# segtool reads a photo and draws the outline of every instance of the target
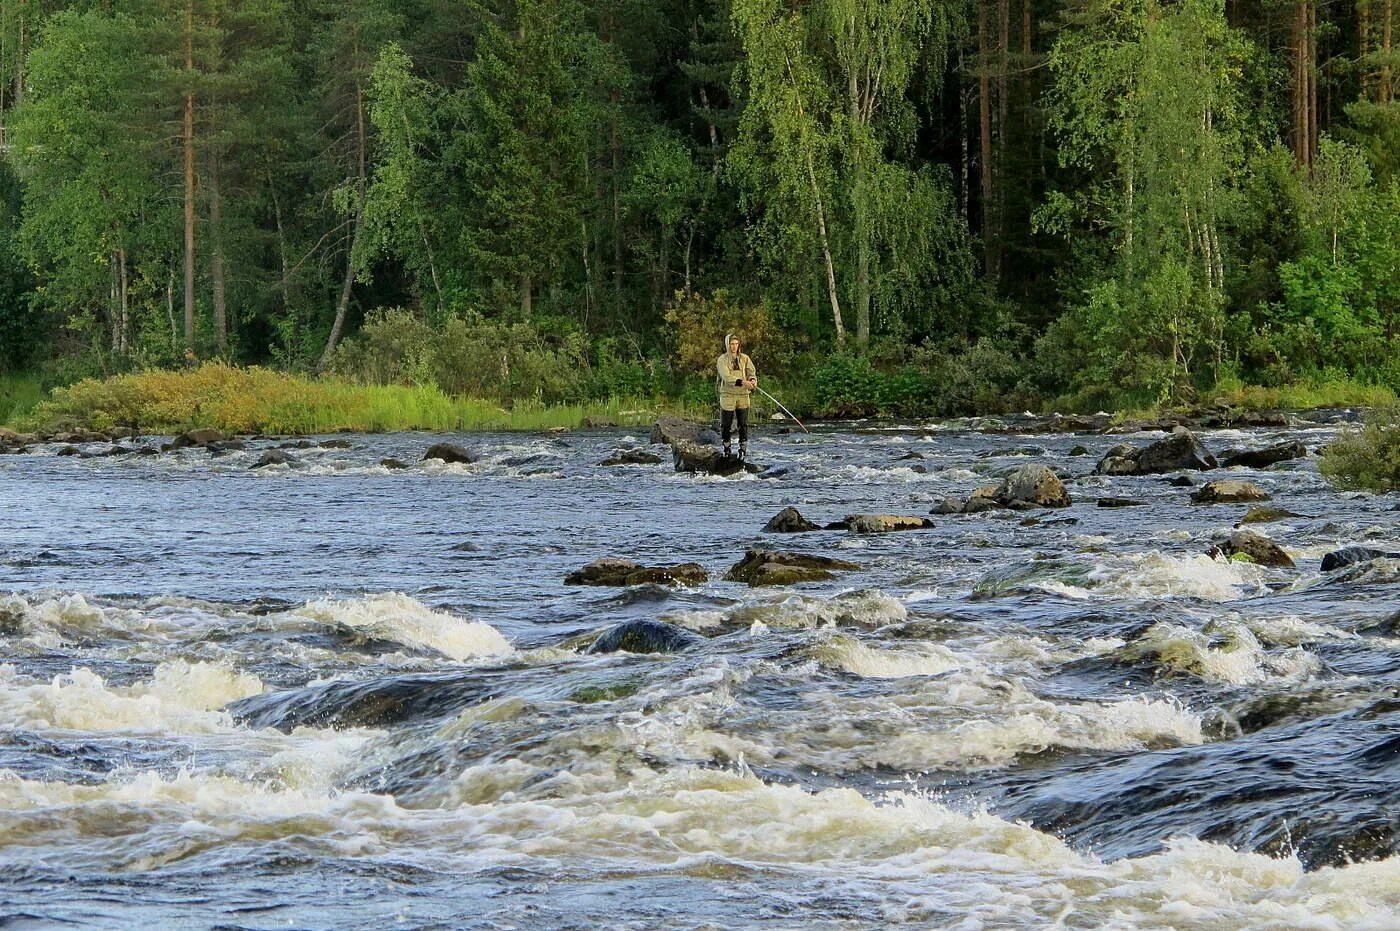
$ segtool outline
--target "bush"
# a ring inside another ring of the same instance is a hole
[[[937,348],[925,347],[915,350],[907,361],[883,371],[867,357],[843,354],[830,356],[812,371],[814,402],[818,411],[829,416],[951,416],[998,412],[1024,405],[1027,394],[1018,388],[1022,364],[1009,343],[985,337],[969,347]]]
[[[780,327],[766,304],[730,305],[726,292],[721,290],[706,298],[698,294],[676,293],[676,304],[666,312],[666,322],[671,325],[675,339],[674,357],[680,372],[687,374],[712,375],[717,358],[725,351],[724,339],[730,333],[739,335],[745,352],[753,357],[762,377],[781,376],[790,371],[795,356],[802,348],[793,328]]]
[[[1400,490],[1400,406],[1375,412],[1368,419],[1363,430],[1347,432],[1324,449],[1320,471],[1341,488],[1366,489],[1378,492],[1391,492]]]

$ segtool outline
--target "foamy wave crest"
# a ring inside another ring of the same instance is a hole
[[[230,717],[218,709],[235,700],[260,693],[264,686],[258,679],[222,664],[175,662],[159,665],[150,681],[123,687],[110,686],[91,670],[80,668],[47,682],[31,683],[21,682],[13,666],[0,666],[0,717],[13,726],[37,729],[81,730],[90,732],[205,733],[225,730],[233,726]]]
[[[908,611],[904,603],[895,597],[879,590],[863,590],[843,593],[832,598],[793,594],[738,606],[725,613],[724,623],[734,627],[799,628],[832,628],[844,625],[875,627],[907,620]]]
[[[830,639],[812,649],[812,656],[821,663],[837,666],[855,674],[872,678],[894,678],[935,675],[966,665],[964,661],[945,646],[934,644],[917,644],[901,649],[876,649],[851,638],[839,636]]]
[[[1014,703],[1004,715],[961,722],[945,730],[925,731],[905,730],[875,749],[873,761],[908,772],[970,765],[996,766],[1008,764],[1020,756],[1039,753],[1054,747],[1093,750],[1122,750],[1198,744],[1204,740],[1200,717],[1174,702],[1137,698],[1100,704],[1088,703],[1059,704],[1039,699]]]
[[[1251,563],[1211,557],[1203,554],[1187,556],[1173,556],[1160,553],[1149,553],[1129,558],[1127,566],[1099,566],[1089,574],[1089,580],[1099,592],[1139,598],[1186,597],[1216,602],[1226,602],[1267,591],[1266,583],[1270,577],[1267,569]]]
[[[433,650],[455,660],[505,656],[514,652],[508,641],[494,628],[483,622],[466,620],[433,610],[405,594],[392,592],[362,598],[341,600],[325,599],[310,603],[285,616],[307,619],[322,624],[339,626],[367,636],[399,643],[409,647]]]
[[[1237,622],[1227,621],[1212,624],[1205,630],[1195,630],[1181,625],[1159,622],[1147,630],[1138,641],[1126,647],[1122,653],[1129,660],[1145,657],[1170,670],[1189,673],[1209,681],[1239,685],[1259,683],[1278,676],[1303,679],[1321,669],[1321,663],[1316,657],[1302,649],[1288,649],[1276,654],[1268,654],[1252,630]]]

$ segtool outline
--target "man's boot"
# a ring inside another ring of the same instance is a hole
[[[725,443],[723,447],[723,456],[726,458],[732,458],[732,448],[729,443]]]
[[[739,451],[739,460],[747,460],[747,443],[740,442]]]

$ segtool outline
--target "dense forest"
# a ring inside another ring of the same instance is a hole
[[[1189,402],[1222,384],[1341,379],[1400,387],[1400,39],[1394,0],[308,0],[9,0],[0,6],[0,368],[43,373],[48,382],[178,363],[185,354],[377,381],[433,382],[447,392],[555,400],[663,393],[696,384],[728,328],[742,331],[763,371],[809,387],[828,409],[964,409],[1050,398],[1083,404]]]

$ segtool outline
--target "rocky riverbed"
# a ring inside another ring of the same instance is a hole
[[[1393,927],[1400,918],[1400,498],[1334,491],[1316,472],[1317,453],[1349,415],[1329,412],[1177,425],[1043,418],[823,426],[811,435],[760,429],[750,452],[761,468],[681,471],[667,441],[706,443],[711,437],[603,429],[538,435],[267,437],[0,437],[0,892],[0,924],[272,928],[870,926],[1006,927]]]

